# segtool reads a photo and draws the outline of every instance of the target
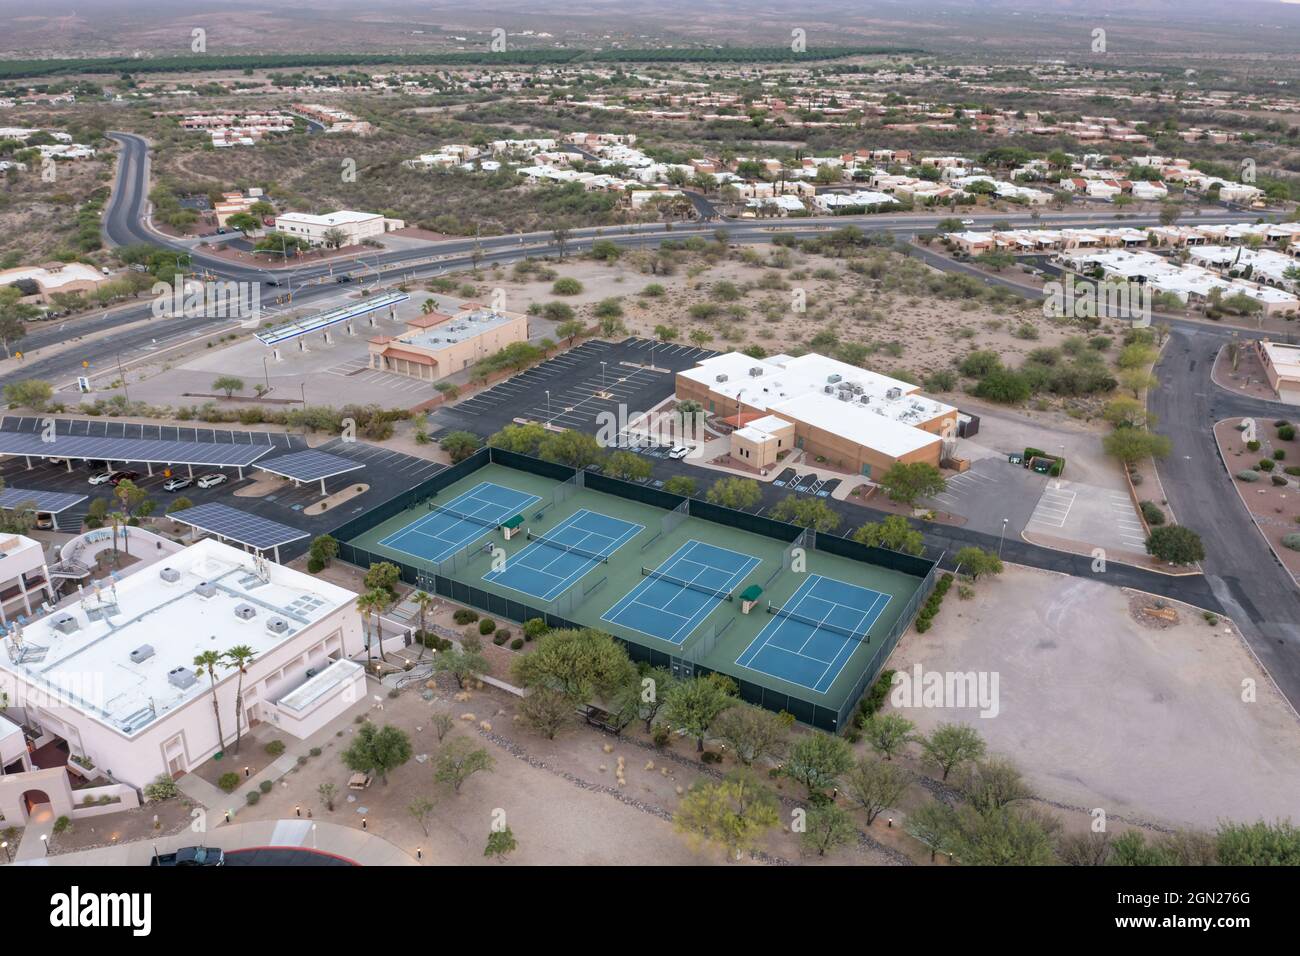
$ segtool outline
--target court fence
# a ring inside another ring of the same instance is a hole
[[[383,561],[397,566],[403,583],[506,620],[522,623],[538,617],[551,629],[580,629],[586,626],[570,619],[576,607],[607,580],[603,576],[586,589],[575,587],[545,609],[471,585],[439,572],[446,563],[429,571],[389,556],[376,554],[350,542],[405,510],[426,502],[440,491],[491,462],[562,482],[580,481],[591,490],[674,511],[685,503],[689,516],[787,542],[787,554],[808,541],[808,529],[588,471],[575,481],[578,469],[487,446],[461,462],[443,470],[408,491],[342,525],[333,534],[339,541],[339,559],[362,569]],[[717,670],[737,683],[740,699],[772,711],[787,712],[801,722],[834,733],[846,729],[858,701],[878,675],[893,648],[934,586],[939,562],[863,544],[829,534],[815,533],[811,538],[814,549],[922,578],[922,585],[914,592],[853,688],[836,709]],[[682,679],[716,672],[701,663],[726,631],[712,626],[690,648],[673,655],[618,635],[611,635],[635,662],[666,669]]]

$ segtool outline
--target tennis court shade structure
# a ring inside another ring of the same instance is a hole
[[[306,450],[259,461],[254,466],[259,470],[290,479],[298,483],[309,481],[321,481],[321,494],[325,494],[325,480],[338,475],[364,468],[364,464],[348,458],[316,450]]]
[[[58,458],[70,460],[100,460],[110,463],[137,463],[149,465],[190,465],[244,468],[276,449],[271,443],[233,442],[205,442],[174,440],[56,435],[53,441],[46,441],[40,433],[0,431],[0,455],[27,457],[29,464],[32,458]]]
[[[221,539],[235,542],[259,552],[272,552],[275,560],[279,561],[279,547],[309,536],[308,532],[218,503],[206,503],[187,509],[173,512],[167,516],[198,531],[210,533]]]
[[[274,346],[316,332],[323,332],[333,326],[409,300],[409,294],[398,292],[389,292],[368,297],[355,303],[316,313],[310,316],[256,333],[256,338],[267,346]]]
[[[57,515],[77,504],[86,500],[88,496],[79,494],[7,487],[0,491],[0,509],[11,510],[31,506],[38,512],[51,514],[54,529],[58,530]]]

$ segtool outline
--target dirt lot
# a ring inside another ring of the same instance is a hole
[[[963,721],[977,726],[992,752],[1013,756],[1042,798],[1077,808],[1100,808],[1129,820],[1212,828],[1221,819],[1254,821],[1295,815],[1294,789],[1300,782],[1300,722],[1269,681],[1238,634],[1222,621],[1211,627],[1199,611],[1174,604],[1175,623],[1133,617],[1130,593],[1106,584],[1010,566],[1000,579],[977,584],[975,598],[964,601],[951,591],[928,634],[907,633],[891,658],[889,667],[909,671],[918,663],[927,671],[998,675],[997,715],[981,719],[977,707],[907,708],[903,713],[925,733],[941,722]]]
[[[1238,429],[1241,419],[1230,419],[1215,424],[1214,431],[1222,459],[1249,514],[1279,560],[1295,578],[1300,572],[1300,553],[1282,545],[1283,538],[1300,532],[1300,478],[1285,474],[1288,458],[1296,454],[1296,442],[1281,439],[1273,422],[1257,421],[1255,436],[1261,443],[1258,451],[1251,451],[1246,445],[1245,435]],[[1274,454],[1280,451],[1285,457],[1275,461],[1272,473],[1260,469],[1260,461],[1273,461]],[[1255,471],[1260,477],[1256,482],[1245,482],[1235,476],[1244,471]],[[1274,482],[1275,477],[1284,484]]]

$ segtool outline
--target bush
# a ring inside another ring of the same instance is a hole
[[[1149,526],[1156,526],[1163,525],[1167,519],[1161,508],[1151,501],[1142,501],[1139,506],[1145,520]]]
[[[1286,466],[1283,470],[1287,475],[1296,476],[1300,476],[1300,466]]]
[[[509,640],[512,636],[512,632],[507,628],[497,628],[496,635],[502,636],[504,640]]]
[[[272,756],[278,756],[284,752],[285,748],[284,742],[279,740],[272,740],[265,745],[264,749],[266,753]]]
[[[1296,433],[1296,428],[1288,424],[1278,428],[1277,435],[1279,439],[1289,441],[1294,440]]]
[[[1258,463],[1258,469],[1267,472],[1271,472],[1275,466],[1275,462],[1270,459],[1261,459]]]
[[[477,612],[471,609],[462,608],[455,611],[453,615],[453,619],[457,625],[463,625],[471,623],[478,620],[479,616]]]
[[[258,785],[259,789],[262,794],[266,794],[271,791],[273,784],[271,780],[263,780]]]
[[[1153,530],[1147,540],[1146,549],[1152,556],[1175,565],[1187,565],[1203,560],[1205,556],[1203,544],[1198,534],[1190,528],[1178,525],[1168,525]]]
[[[1282,537],[1281,542],[1284,547],[1294,551],[1300,551],[1300,534],[1292,533]]]
[[[1246,469],[1236,473],[1235,477],[1241,481],[1251,483],[1259,481],[1261,477],[1259,472],[1251,469]]]
[[[507,639],[505,632],[499,632],[493,636],[493,643],[498,646],[503,645]]]
[[[310,557],[307,566],[308,572],[312,574],[318,574],[325,568],[325,564],[324,560],[318,557]]]
[[[671,736],[671,730],[666,726],[661,724],[655,726],[652,733],[652,741],[655,747],[660,748],[667,746]]]
[[[553,284],[552,289],[552,293],[558,295],[576,295],[581,294],[583,290],[583,286],[581,282],[575,278],[569,277],[565,277],[556,280]]]
[[[517,651],[523,648],[525,643],[523,639],[517,637],[511,641],[510,646],[511,649]]]
[[[259,802],[261,795],[259,791],[251,791],[246,794],[246,801],[249,806],[254,806]]]
[[[1284,449],[1275,449],[1272,454],[1273,460],[1277,461],[1281,461],[1285,459],[1286,453]]]
[[[1261,444],[1259,440],[1251,440],[1247,442],[1247,449],[1253,452],[1257,452],[1260,448]]]
[[[493,633],[496,628],[496,622],[490,618],[485,618],[479,621],[478,629],[479,634],[486,635]]]
[[[240,778],[238,774],[234,772],[228,772],[219,776],[218,785],[220,789],[227,793],[231,793],[237,788]]]

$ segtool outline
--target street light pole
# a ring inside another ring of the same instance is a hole
[[[1001,533],[1000,531],[998,554],[999,560],[1001,557],[1003,540],[1009,519],[1004,517],[1002,520]]]
[[[545,392],[547,400],[547,408],[548,422],[550,418],[552,413],[551,408],[551,395],[550,390],[546,390]]]
[[[124,396],[128,404],[130,403],[127,381],[122,365],[119,351],[116,356],[120,379],[121,379]]]

